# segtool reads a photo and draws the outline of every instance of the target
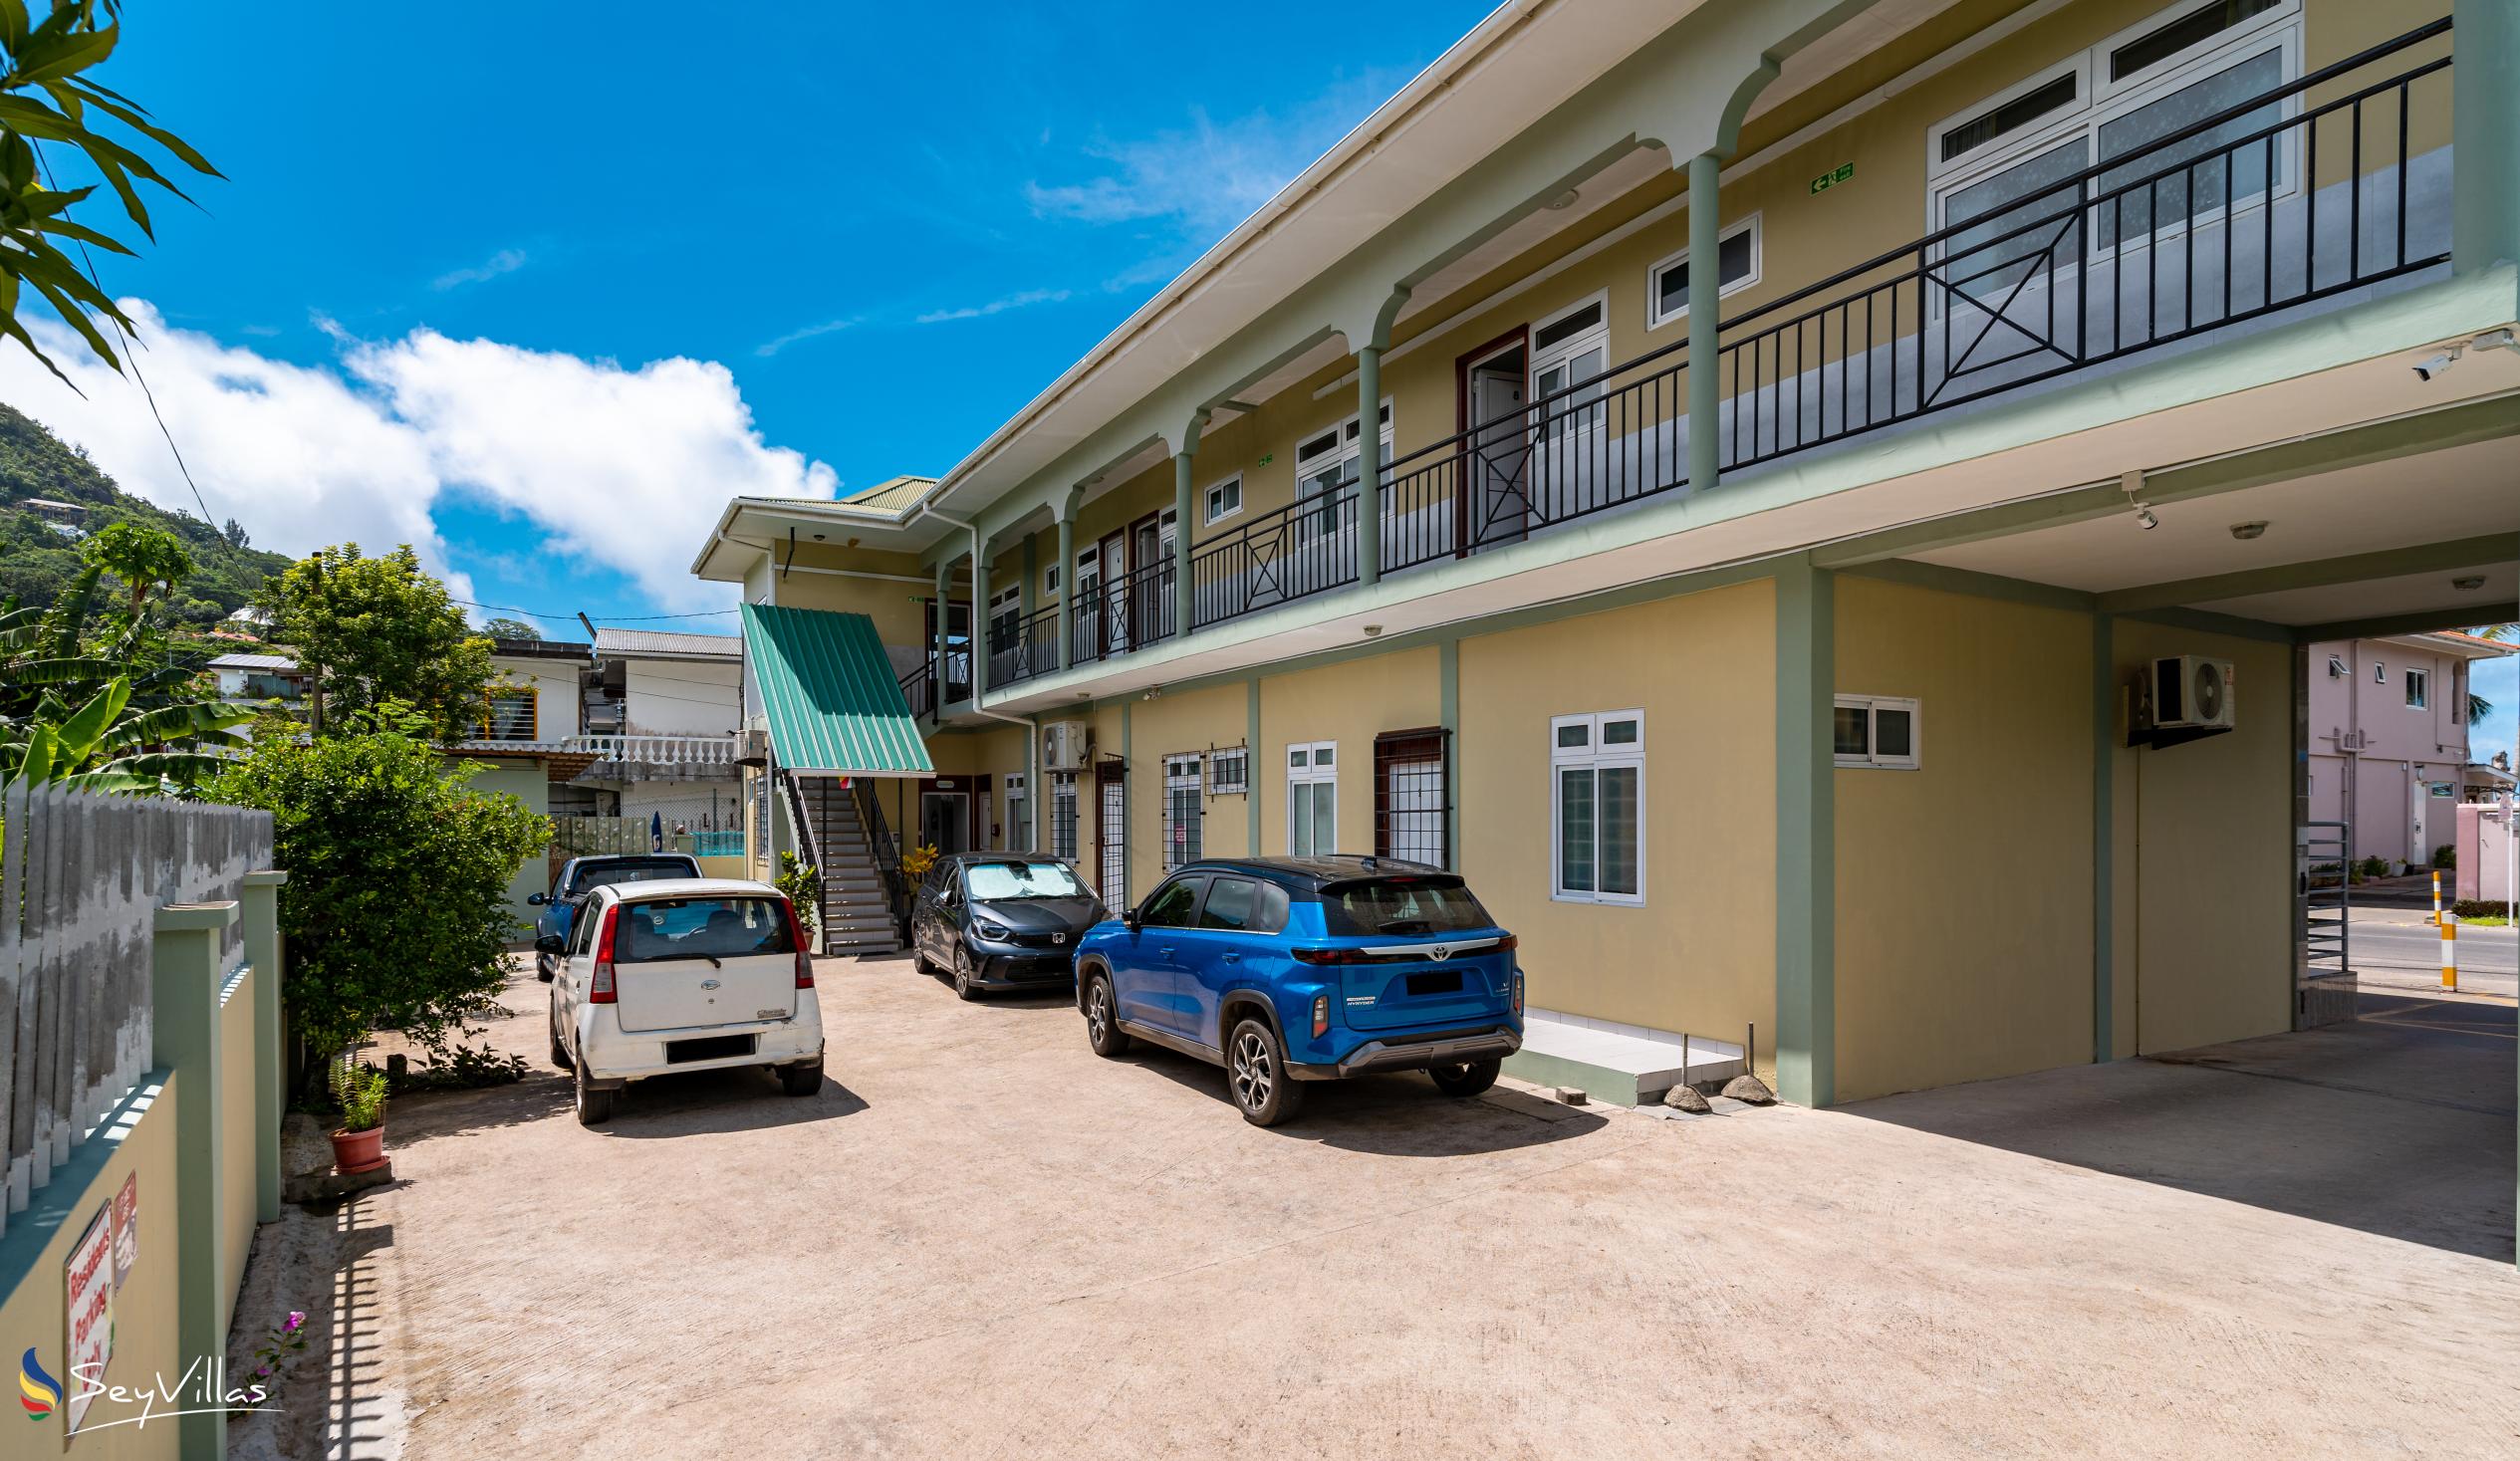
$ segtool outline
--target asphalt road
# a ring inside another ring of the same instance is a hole
[[[2350,960],[2367,981],[2407,986],[2409,974],[2423,987],[2437,987],[2443,942],[2437,929],[2425,922],[2357,917],[2351,925]],[[2520,942],[2512,928],[2461,927],[2456,940],[2461,992],[2511,996],[2520,990]]]

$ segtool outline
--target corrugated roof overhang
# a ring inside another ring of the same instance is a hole
[[[852,775],[917,777],[932,775],[934,768],[871,617],[861,614],[746,604],[742,609],[745,666],[765,710],[773,757],[782,769]]]

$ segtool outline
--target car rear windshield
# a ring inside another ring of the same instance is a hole
[[[698,876],[696,864],[690,860],[677,858],[658,858],[650,860],[608,862],[582,868],[574,875],[568,893],[581,894],[603,886]]]
[[[1321,891],[1327,932],[1336,936],[1367,936],[1381,934],[1441,934],[1493,927],[1492,918],[1458,878],[1397,877],[1377,880],[1334,883]]]
[[[971,863],[967,868],[968,895],[975,901],[993,901],[1026,898],[1071,897],[1086,891],[1068,866],[1055,862],[1004,861]]]
[[[737,895],[637,901],[622,905],[613,952],[617,962],[644,962],[791,954],[795,951],[784,908],[773,898]]]

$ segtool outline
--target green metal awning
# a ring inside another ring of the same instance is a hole
[[[747,605],[741,610],[745,666],[765,709],[772,751],[778,765],[789,770],[877,776],[928,776],[934,769],[871,617],[857,613]]]

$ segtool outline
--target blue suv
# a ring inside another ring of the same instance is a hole
[[[1248,1121],[1267,1127],[1299,1111],[1306,1083],[1381,1071],[1425,1070],[1444,1094],[1467,1097],[1488,1088],[1522,1040],[1523,983],[1514,935],[1497,926],[1456,874],[1391,859],[1342,855],[1299,858],[1198,860],[1173,872],[1134,909],[1086,933],[1077,955],[1078,999],[1095,1053],[1116,1059],[1140,1039],[1225,1067],[1230,1095]]]

